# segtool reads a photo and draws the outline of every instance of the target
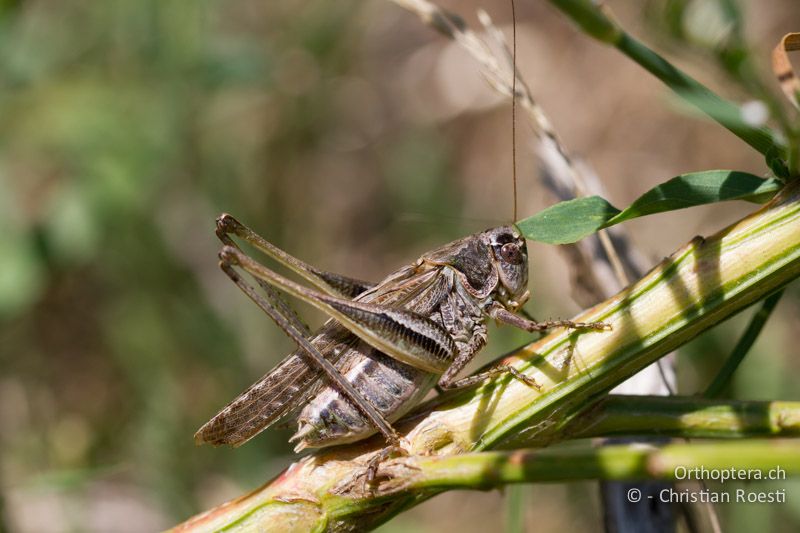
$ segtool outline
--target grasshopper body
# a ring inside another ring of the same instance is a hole
[[[238,446],[279,420],[295,419],[298,429],[292,439],[298,450],[354,442],[381,431],[392,445],[399,441],[390,424],[416,405],[437,382],[444,389],[470,385],[502,372],[535,386],[534,382],[510,367],[500,366],[475,376],[457,380],[456,375],[486,343],[486,322],[489,317],[534,332],[551,327],[577,327],[603,329],[603,324],[578,324],[561,321],[537,323],[514,314],[528,298],[528,256],[524,239],[514,226],[501,226],[453,242],[431,252],[373,285],[315,269],[273,246],[226,214],[218,219],[218,234],[225,245],[220,255],[222,268],[300,347],[218,413],[196,433],[196,441]],[[286,279],[247,256],[229,238],[230,233],[244,239],[321,288],[321,293]],[[316,306],[332,316],[316,333],[311,333],[280,298],[275,287]],[[266,296],[259,295],[239,275],[234,267],[249,272],[263,289]]]
[[[442,347],[442,353],[453,354],[468,352],[475,354],[486,342],[487,307],[495,301],[512,302],[517,306],[527,298],[527,256],[524,241],[513,227],[501,227],[462,239],[425,255],[413,264],[389,276],[375,287],[358,296],[356,300],[388,302],[412,310],[445,330],[456,347]],[[348,348],[341,359],[340,370],[389,422],[394,422],[422,399],[440,378],[439,368],[421,369],[396,360],[361,341]],[[323,446],[359,440],[376,432],[375,428],[358,409],[334,388],[327,386],[311,398],[298,417],[299,428],[292,440],[298,442],[298,448]],[[513,265],[500,256],[500,247],[508,242],[515,242],[519,252]],[[449,368],[455,358],[448,356],[445,360]]]

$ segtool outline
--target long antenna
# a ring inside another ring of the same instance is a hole
[[[516,100],[517,96],[516,87],[517,78],[516,63],[516,25],[515,4],[514,0],[510,0],[511,5],[512,23],[512,101],[511,111],[512,161],[513,202],[513,217],[512,222],[517,222],[517,180],[516,157]]]

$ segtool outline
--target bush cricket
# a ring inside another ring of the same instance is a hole
[[[605,329],[605,324],[562,321],[534,322],[515,313],[529,299],[527,250],[525,240],[514,226],[500,226],[457,240],[428,253],[374,285],[317,269],[275,247],[228,214],[217,219],[217,234],[224,244],[220,254],[220,268],[299,345],[296,350],[199,429],[195,436],[197,443],[240,445],[277,421],[294,417],[298,430],[291,439],[297,451],[358,441],[380,431],[393,451],[399,445],[399,436],[390,425],[418,403],[436,383],[444,390],[472,385],[505,372],[535,388],[536,383],[510,366],[496,366],[484,372],[458,380],[456,376],[486,343],[486,320],[490,318],[532,332],[558,327]],[[231,238],[234,234],[317,286],[317,291],[285,278],[246,255]],[[318,330],[312,334],[277,293],[276,289],[313,305],[332,317]],[[242,278],[235,266],[251,275],[263,289],[263,296]]]

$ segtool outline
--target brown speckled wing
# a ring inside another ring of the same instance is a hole
[[[232,401],[195,433],[195,443],[203,444],[239,446],[288,414],[294,411],[304,402],[308,395],[316,391],[322,374],[301,350],[296,350],[274,368]],[[406,267],[388,277],[379,284],[358,296],[355,300],[367,303],[402,306],[418,297],[437,280],[439,273],[435,271],[419,272],[415,267]],[[323,355],[335,365],[339,362],[340,356],[359,340],[336,321],[329,320],[314,336],[311,342]]]
[[[195,433],[195,443],[208,443],[216,446],[225,444],[239,446],[278,420],[288,411],[297,405],[320,377],[320,373],[308,360],[301,350],[296,350],[274,368],[232,401]],[[324,356],[336,364],[338,358],[351,344],[356,342],[356,338],[336,322],[329,321],[316,335],[312,342]]]

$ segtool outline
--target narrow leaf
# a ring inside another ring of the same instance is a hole
[[[607,223],[606,227],[627,220],[647,215],[729,200],[745,200],[762,203],[776,193],[783,185],[780,181],[773,179],[766,180],[754,175],[743,172],[723,170],[714,170],[680,175],[661,184],[647,192]]]
[[[624,210],[620,211],[600,196],[584,197],[558,203],[516,224],[527,238],[551,244],[566,244],[573,243],[601,229],[609,227],[624,221],[647,215],[729,200],[743,200],[761,203],[772,197],[784,184],[778,179],[764,179],[744,172],[725,170],[714,170],[680,175],[665,182],[645,193]]]
[[[728,118],[735,115],[739,107],[713,93],[703,85],[676,67],[663,57],[630,35],[615,23],[606,5],[601,6],[589,0],[551,0],[549,1],[579,25],[584,32],[601,41],[610,44],[658,78],[681,97],[687,93],[704,95],[704,100],[713,103],[718,112],[712,118],[764,155],[774,146],[782,155],[786,150],[774,131],[764,126],[743,125],[740,121],[728,122]]]
[[[530,217],[519,222],[517,226],[527,238],[538,241],[553,244],[565,244],[575,242],[599,230],[620,211],[605,200],[598,196],[589,196],[558,203]]]
[[[734,373],[757,339],[760,333],[783,294],[782,290],[771,295],[765,299],[761,307],[752,318],[746,330],[737,343],[732,353],[704,393],[705,398],[719,397],[728,385]]]

